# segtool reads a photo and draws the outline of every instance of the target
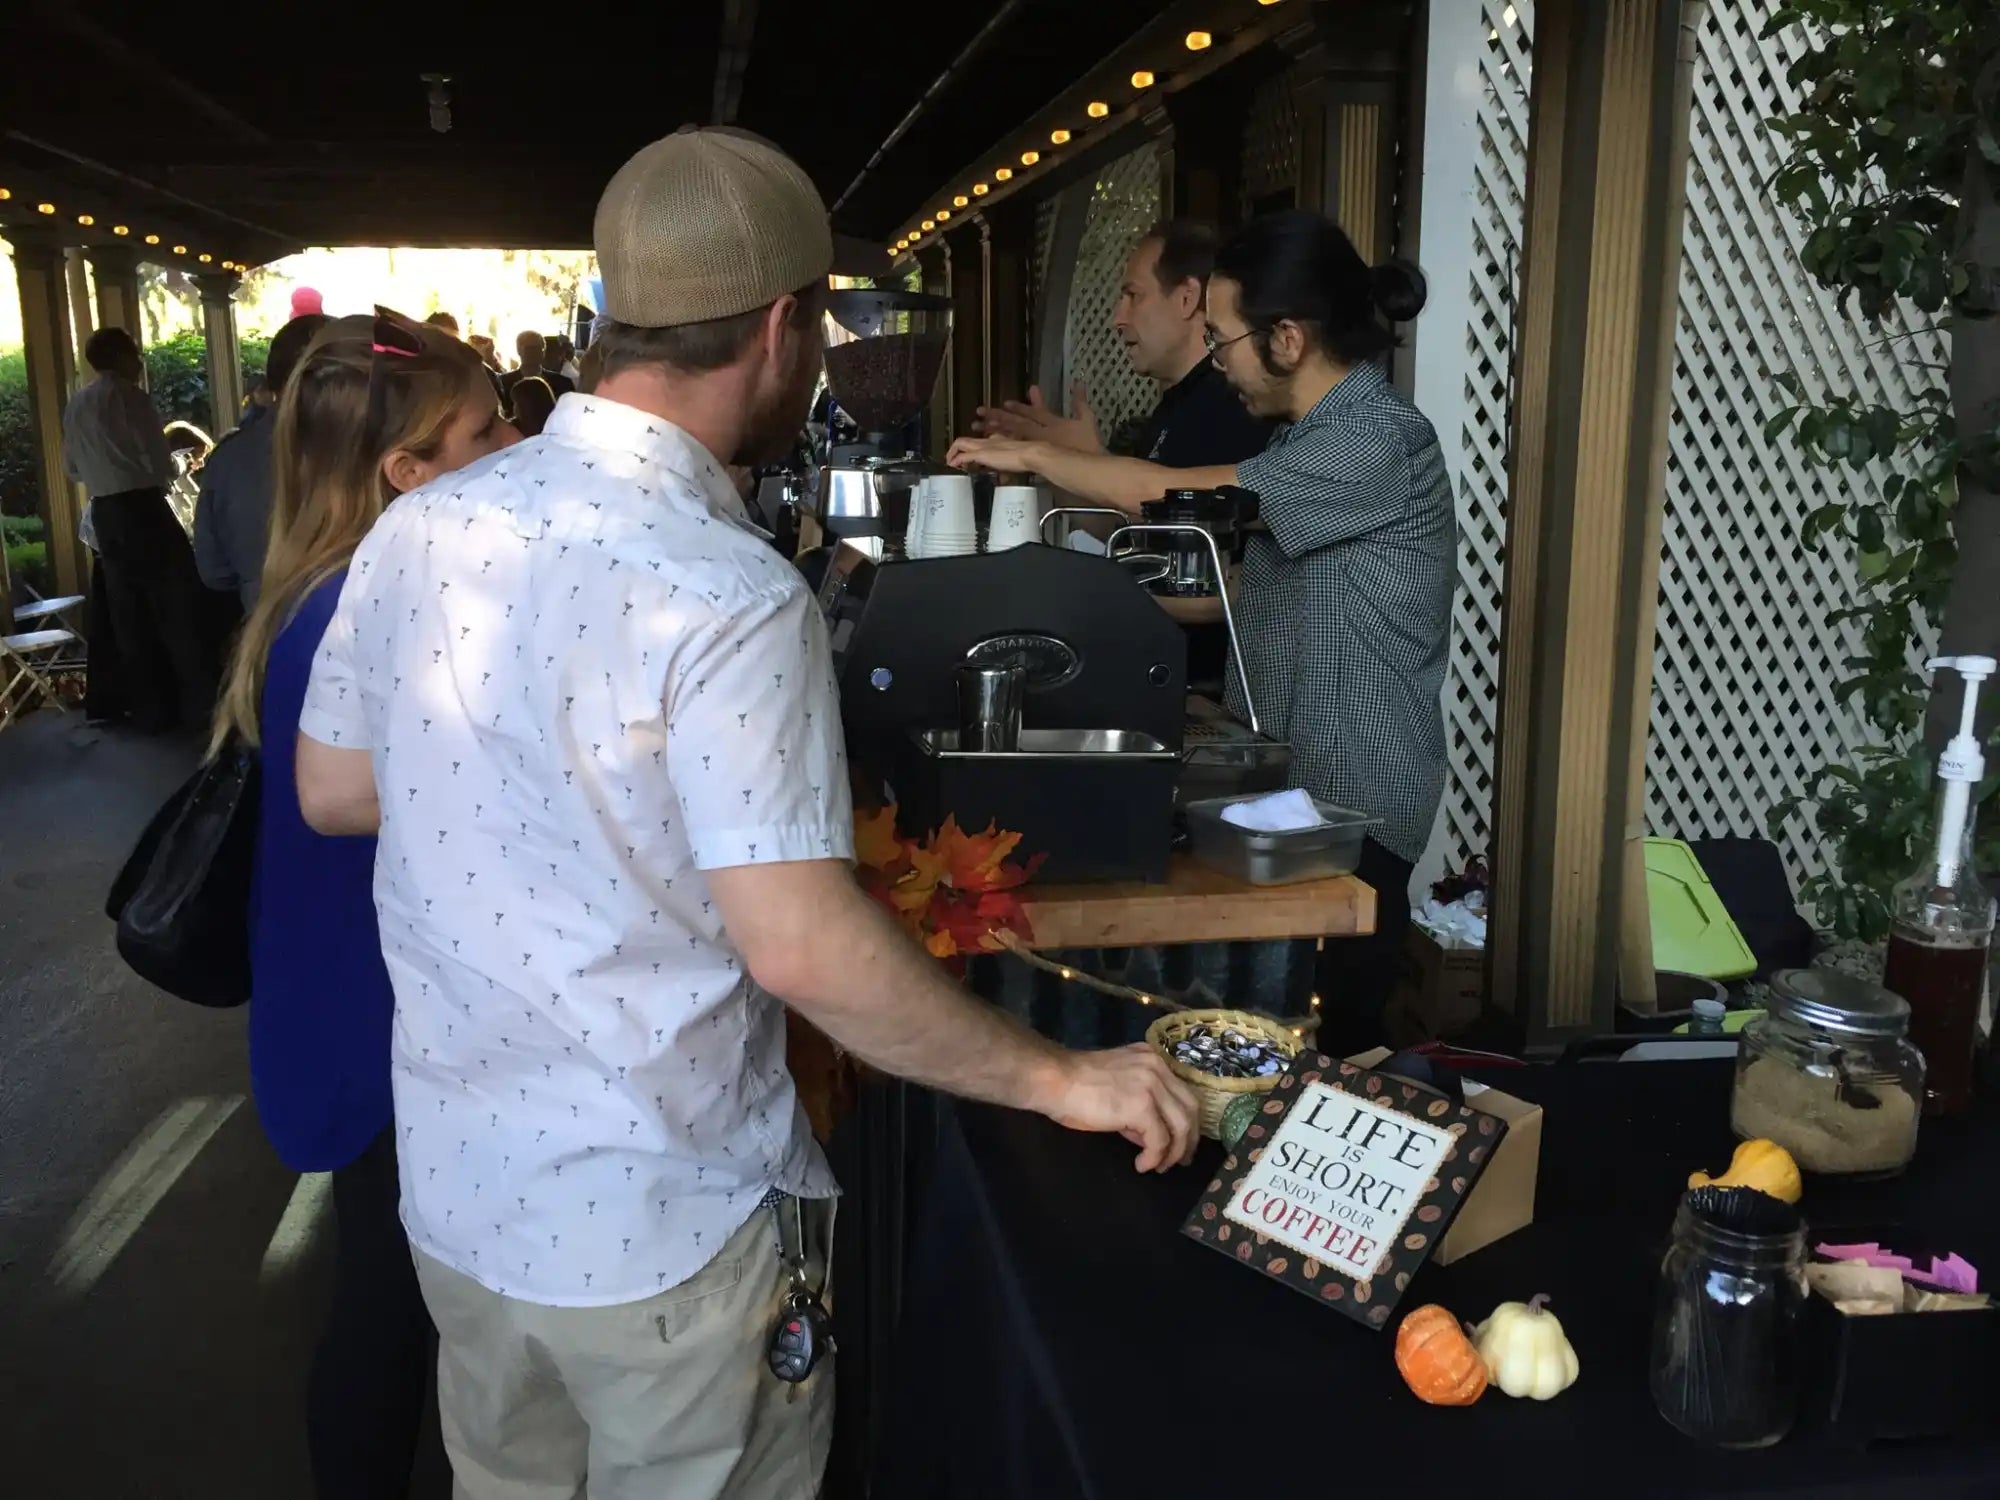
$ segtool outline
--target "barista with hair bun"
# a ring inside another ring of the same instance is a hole
[[[1377,817],[1357,873],[1378,891],[1375,935],[1326,943],[1320,962],[1321,1047],[1337,1054],[1380,1040],[1382,1006],[1397,976],[1409,916],[1408,881],[1428,838],[1443,787],[1446,754],[1440,705],[1455,580],[1456,529],[1446,467],[1431,423],[1389,383],[1377,360],[1397,342],[1388,324],[1414,318],[1425,300],[1421,277],[1404,265],[1367,266],[1342,230],[1317,213],[1293,211],[1257,219],[1220,250],[1206,296],[1207,343],[1211,356],[1251,414],[1281,422],[1265,452],[1237,464],[1184,469],[1008,438],[960,438],[948,454],[951,463],[1036,473],[1082,500],[1132,511],[1169,489],[1239,485],[1259,495],[1264,531],[1248,543],[1235,603],[1250,682],[1265,729],[1293,746],[1292,782],[1321,798]],[[1228,707],[1243,716],[1243,686],[1231,668]]]

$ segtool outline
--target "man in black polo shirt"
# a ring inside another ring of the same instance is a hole
[[[1251,415],[1212,362],[1204,343],[1204,296],[1217,245],[1217,233],[1204,223],[1170,219],[1151,228],[1129,256],[1111,321],[1135,369],[1161,386],[1161,396],[1153,411],[1120,442],[1108,449],[1081,384],[1072,388],[1072,415],[1066,417],[1048,407],[1038,387],[1030,389],[1028,401],[978,408],[979,425],[985,434],[1054,442],[1083,452],[1119,452],[1176,468],[1234,464],[1264,450],[1271,425]]]
[[[1071,388],[1072,415],[1066,417],[1047,406],[1039,388],[1030,388],[1028,401],[978,408],[979,427],[988,435],[1044,440],[1083,452],[1113,452],[1177,468],[1233,465],[1264,451],[1272,424],[1251,415],[1214,363],[1205,344],[1204,297],[1219,239],[1213,227],[1192,220],[1168,220],[1152,227],[1129,255],[1111,320],[1134,368],[1162,387],[1157,405],[1144,420],[1107,447],[1082,385]],[[1189,625],[1189,684],[1218,695],[1228,652],[1226,634],[1220,625]]]

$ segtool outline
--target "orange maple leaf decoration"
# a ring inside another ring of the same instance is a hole
[[[949,815],[943,826],[922,842],[901,837],[896,832],[894,805],[855,817],[857,875],[867,892],[888,909],[932,955],[959,969],[966,954],[999,951],[1004,945],[997,934],[1005,930],[1032,941],[1032,931],[1019,898],[1011,893],[1030,879],[1042,862],[1041,854],[1020,865],[1009,860],[1022,836],[990,825],[983,833],[968,834]]]

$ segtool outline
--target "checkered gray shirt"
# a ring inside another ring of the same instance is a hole
[[[1258,494],[1268,534],[1251,539],[1241,568],[1237,608],[1246,664],[1265,731],[1293,745],[1291,784],[1384,820],[1371,836],[1387,850],[1415,863],[1428,839],[1447,771],[1440,694],[1445,672],[1456,569],[1456,526],[1446,468],[1432,424],[1370,364],[1352,369],[1302,420],[1278,431],[1265,452],[1237,465],[1238,483]],[[1232,665],[1226,696],[1232,713],[1244,716],[1243,690]]]

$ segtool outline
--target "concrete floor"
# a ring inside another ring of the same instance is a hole
[[[86,730],[80,715],[43,712],[0,733],[0,1494],[34,1500],[310,1500],[302,1420],[304,1382],[330,1279],[331,1213],[286,1212],[299,1184],[266,1144],[250,1101],[242,1011],[207,1012],[154,991],[120,963],[102,907],[108,885],[139,829],[197,759],[193,744]],[[432,1500],[448,1491],[444,1460],[432,1435],[411,1496]]]

